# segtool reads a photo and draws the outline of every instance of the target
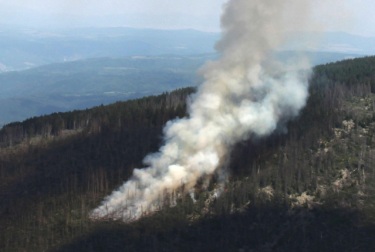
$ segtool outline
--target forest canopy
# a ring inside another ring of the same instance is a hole
[[[254,138],[240,143],[232,150],[227,168],[230,175],[221,197],[215,198],[212,193],[217,185],[214,178],[206,191],[198,184],[193,198],[189,195],[181,196],[176,205],[133,223],[127,224],[112,221],[94,222],[88,218],[90,211],[109,193],[130,177],[134,168],[142,166],[142,159],[146,154],[156,151],[162,142],[162,130],[166,122],[175,118],[186,116],[186,100],[195,92],[195,88],[186,88],[159,95],[87,109],[48,115],[6,125],[0,131],[0,247],[4,251],[239,251],[373,251],[375,244],[372,238],[375,234],[374,162],[375,146],[375,57],[366,57],[317,66],[310,80],[309,100],[299,116],[280,130],[266,138]]]

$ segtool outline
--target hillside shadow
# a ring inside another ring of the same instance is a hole
[[[15,211],[19,213],[25,211],[25,207],[47,198],[71,194],[96,193],[102,193],[110,190],[109,185],[119,184],[131,176],[134,166],[141,165],[141,161],[146,154],[157,148],[160,140],[161,128],[148,129],[125,130],[120,132],[103,132],[99,134],[85,135],[80,135],[49,143],[46,148],[42,145],[31,147],[21,155],[13,156],[8,163],[9,176],[14,178],[8,180],[4,179],[0,194],[0,212],[1,216],[10,215],[15,215]],[[139,145],[139,139],[144,139],[144,145]]]
[[[302,209],[291,212],[282,206],[275,206],[265,205],[260,207],[252,207],[242,214],[223,215],[204,219],[191,223],[181,220],[177,221],[166,217],[156,216],[131,224],[124,224],[111,222],[95,224],[92,232],[87,235],[77,238],[74,242],[52,251],[59,252],[85,251],[89,252],[98,251],[182,251],[309,251],[375,251],[375,226],[371,224],[360,224],[360,213],[341,209],[322,209],[310,210]]]

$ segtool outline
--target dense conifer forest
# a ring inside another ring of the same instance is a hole
[[[276,132],[265,138],[252,138],[236,145],[227,161],[229,177],[222,194],[217,198],[212,195],[217,185],[214,177],[207,190],[197,184],[194,202],[189,195],[179,198],[175,207],[166,207],[161,211],[129,224],[112,221],[91,221],[88,214],[106,196],[130,177],[134,168],[142,166],[142,159],[146,154],[156,151],[162,142],[162,131],[164,123],[175,118],[186,116],[186,99],[195,92],[194,88],[187,88],[155,96],[77,111],[47,115],[5,125],[0,131],[0,251],[242,251],[375,251],[375,113],[375,56],[315,66],[310,82],[310,96],[306,106],[297,118],[280,126]]]

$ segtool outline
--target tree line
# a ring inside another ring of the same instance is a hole
[[[0,132],[0,246],[5,251],[218,251],[293,251],[363,250],[375,247],[371,238],[375,233],[373,204],[375,144],[374,95],[371,80],[375,79],[375,57],[360,58],[316,67],[310,81],[310,96],[306,106],[296,118],[267,138],[252,138],[235,146],[227,163],[228,179],[219,198],[213,198],[211,192],[221,186],[214,177],[207,191],[197,186],[194,200],[188,195],[179,199],[176,206],[146,217],[138,222],[126,225],[115,222],[93,223],[88,217],[89,211],[98,205],[103,198],[129,178],[134,168],[142,166],[142,159],[146,154],[156,151],[162,142],[162,127],[169,120],[186,115],[186,99],[195,91],[192,87],[165,94],[78,111],[48,115],[6,125]]]

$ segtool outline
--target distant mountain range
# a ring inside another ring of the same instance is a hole
[[[196,73],[205,62],[218,57],[213,47],[221,34],[191,30],[165,30],[118,28],[87,28],[61,31],[46,31],[42,32],[30,29],[0,29],[0,126],[10,122],[23,120],[29,117],[45,114],[80,109],[143,96],[156,94],[182,87],[197,85],[202,80]],[[276,52],[276,56],[285,61],[302,52],[310,58],[313,65],[366,55],[375,54],[375,39],[340,33],[299,33],[290,35],[290,44],[284,46],[281,51]]]
[[[137,56],[114,59],[110,58],[98,58],[62,63],[51,64],[22,71],[7,72],[0,74],[0,125],[14,121],[23,120],[29,117],[55,112],[59,112],[85,108],[144,96],[157,94],[174,89],[198,84],[200,78],[196,73],[200,66],[206,61],[215,57],[212,53],[207,55],[187,56]]]
[[[37,31],[32,29],[4,30],[0,30],[0,71],[18,70],[52,63],[72,61],[90,58],[107,57],[122,57],[140,55],[188,55],[214,52],[214,43],[219,39],[219,33],[213,33],[203,32],[192,30],[163,30],[143,29],[121,28],[82,28],[82,29],[51,31]]]
[[[72,61],[90,58],[109,57],[122,57],[140,55],[190,55],[215,52],[214,45],[220,37],[220,33],[204,32],[193,30],[171,30],[139,29],[119,27],[115,28],[84,28],[68,30],[48,31],[39,31],[32,29],[0,29],[0,72],[15,70],[26,69],[37,66],[53,63]],[[300,50],[318,52],[329,52],[362,55],[370,55],[375,54],[375,38],[358,36],[340,32],[329,32],[325,33],[315,32],[301,32],[287,35],[291,38],[282,50],[291,51]]]
[[[297,33],[292,33],[288,36],[291,38],[288,42],[288,44],[284,46],[284,49],[291,50],[297,50],[314,51],[325,52],[346,53],[350,53],[360,55],[371,55],[375,54],[375,37],[367,37],[345,33],[346,32],[299,32]]]

